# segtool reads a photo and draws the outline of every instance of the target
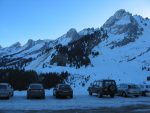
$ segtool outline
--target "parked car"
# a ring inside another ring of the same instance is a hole
[[[36,98],[40,98],[44,99],[45,97],[45,92],[44,88],[42,84],[30,84],[28,89],[27,90],[27,99]]]
[[[117,91],[117,88],[115,80],[111,80],[107,79],[109,80],[99,80],[95,81],[92,83],[91,84],[88,88],[88,92],[90,96],[91,94],[91,97],[93,93],[96,93],[100,99],[103,95],[110,95],[110,96],[112,99],[115,95]]]
[[[0,98],[7,98],[8,99],[14,95],[14,91],[11,85],[7,83],[0,83]]]
[[[144,96],[150,95],[150,85],[148,84],[141,84],[143,85],[139,85],[141,91],[141,95]]]
[[[70,85],[64,84],[58,84],[53,90],[53,96],[57,97],[55,98],[64,97],[68,97],[73,98],[73,91]]]
[[[133,84],[128,84],[124,83],[126,84],[119,84],[118,87],[118,95],[121,96],[126,97],[130,96],[134,96],[137,97],[141,95],[141,91],[139,87],[137,86],[139,85]]]

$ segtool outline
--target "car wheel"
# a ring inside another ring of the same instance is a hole
[[[14,95],[14,93],[12,93],[11,96],[12,98]]]
[[[9,94],[6,98],[7,99],[11,98],[10,97]]]
[[[113,98],[114,98],[114,94],[111,94],[110,97]]]
[[[142,93],[142,96],[146,96],[146,92],[144,90]]]
[[[56,96],[56,100],[57,99],[60,97],[56,94],[55,98]]]
[[[103,96],[101,92],[99,92],[97,96],[99,97],[97,98],[102,98],[102,96]]]
[[[92,96],[92,92],[90,91],[89,90],[89,95]]]
[[[135,95],[135,97],[139,97],[139,95]]]
[[[27,99],[30,99],[29,95],[28,97],[27,95]]]
[[[73,96],[73,95],[71,95],[70,97],[72,100]]]
[[[56,94],[53,90],[53,96],[56,96]]]
[[[124,91],[122,94],[123,97],[127,97],[127,95]]]
[[[41,99],[45,99],[45,95],[41,97],[43,98]]]

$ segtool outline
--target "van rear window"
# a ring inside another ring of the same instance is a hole
[[[140,88],[138,86],[134,85],[128,85],[129,88],[133,89]]]
[[[0,85],[0,89],[7,89],[7,86],[5,85]]]

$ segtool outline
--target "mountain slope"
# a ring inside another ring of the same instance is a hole
[[[87,86],[90,82],[96,80],[94,79],[110,78],[114,79],[118,82],[131,82],[140,83],[145,82],[150,70],[150,41],[149,37],[150,33],[149,31],[150,27],[150,20],[137,15],[133,15],[125,10],[121,9],[108,19],[101,28],[96,29],[92,28],[88,28],[78,32],[74,28],[70,29],[67,33],[55,40],[40,40],[36,41],[30,40],[24,45],[22,46],[18,43],[6,48],[0,48],[0,68],[17,68],[21,69],[24,68],[27,70],[35,70],[40,73],[53,72],[58,72],[67,71],[71,73],[70,81],[76,84],[73,86],[83,85]]]

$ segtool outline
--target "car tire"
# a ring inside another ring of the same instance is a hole
[[[109,85],[108,88],[110,92],[114,92],[115,90],[115,85]]]
[[[127,94],[124,92],[122,92],[122,96],[125,97],[127,97]]]
[[[45,95],[44,96],[43,94],[42,99],[45,99]]]
[[[72,100],[73,96],[73,95],[71,95],[70,97]]]
[[[14,93],[12,93],[11,96],[12,98],[14,95]]]
[[[112,94],[110,96],[111,98],[115,98],[113,97],[116,95]]]
[[[135,97],[139,97],[139,95],[135,95]]]
[[[89,95],[92,96],[92,92],[90,91],[89,90]]]
[[[144,90],[142,93],[142,96],[146,96],[146,92]]]
[[[57,93],[55,97],[56,97],[57,100],[59,97]]]
[[[102,98],[103,96],[101,92],[98,92],[98,96],[97,94],[98,98]]]
[[[10,97],[9,94],[6,98],[7,99],[11,98]]]
[[[29,95],[28,97],[27,95],[27,99],[30,99]]]

